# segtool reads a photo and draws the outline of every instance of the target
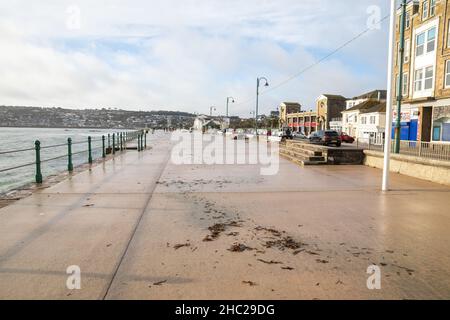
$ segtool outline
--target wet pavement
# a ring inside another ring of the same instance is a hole
[[[425,299],[450,299],[450,257],[448,247],[450,240],[450,188],[400,175],[392,175],[393,191],[387,194],[380,193],[381,171],[363,166],[325,166],[302,168],[281,158],[279,173],[273,176],[261,176],[258,165],[175,165],[170,160],[170,143],[167,136],[149,144],[154,148],[141,153],[129,151],[109,161],[0,210],[0,298],[89,299]],[[73,265],[81,268],[81,290],[68,290],[66,268]],[[368,278],[367,267],[377,265],[381,270],[381,290],[368,290],[366,283]]]

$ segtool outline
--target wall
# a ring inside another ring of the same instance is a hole
[[[450,162],[420,158],[411,156],[391,154],[390,171],[424,180],[446,185],[450,185]],[[381,152],[364,150],[365,157],[364,164],[370,167],[382,169],[383,167],[383,153]]]

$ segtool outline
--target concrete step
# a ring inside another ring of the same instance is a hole
[[[323,165],[327,164],[327,161],[325,161],[324,157],[313,157],[313,159],[312,159],[305,157],[299,157],[295,155],[294,156],[292,152],[285,152],[280,150],[280,156],[292,162],[302,166],[317,165]]]
[[[311,156],[302,152],[294,151],[296,150],[290,150],[288,149],[283,151],[284,153],[301,160],[308,161],[325,161],[325,157],[321,156]]]
[[[323,155],[322,151],[313,150],[307,147],[308,146],[300,145],[293,144],[289,146],[286,147],[289,149],[297,151],[311,156],[321,156]]]

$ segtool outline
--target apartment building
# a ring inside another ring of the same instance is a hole
[[[401,89],[402,97],[401,120],[401,140],[407,140],[446,143],[450,143],[450,11],[449,0],[412,0],[407,3],[406,11],[405,50],[403,62],[401,59],[399,47],[400,34],[401,8],[397,11],[397,24],[396,33],[397,53],[395,62],[394,75],[398,85],[400,75],[403,80],[402,88],[397,88],[396,92]],[[399,65],[403,63],[403,74],[399,75]],[[395,120],[397,115],[395,110],[394,115]]]

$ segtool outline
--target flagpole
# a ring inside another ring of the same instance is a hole
[[[392,129],[393,91],[393,70],[394,58],[393,60],[395,30],[396,22],[396,0],[391,0],[391,9],[389,39],[388,69],[387,82],[386,112],[385,136],[384,153],[383,180],[382,183],[382,191],[389,191],[389,179],[390,165],[391,147],[392,139],[391,135],[392,133]]]

